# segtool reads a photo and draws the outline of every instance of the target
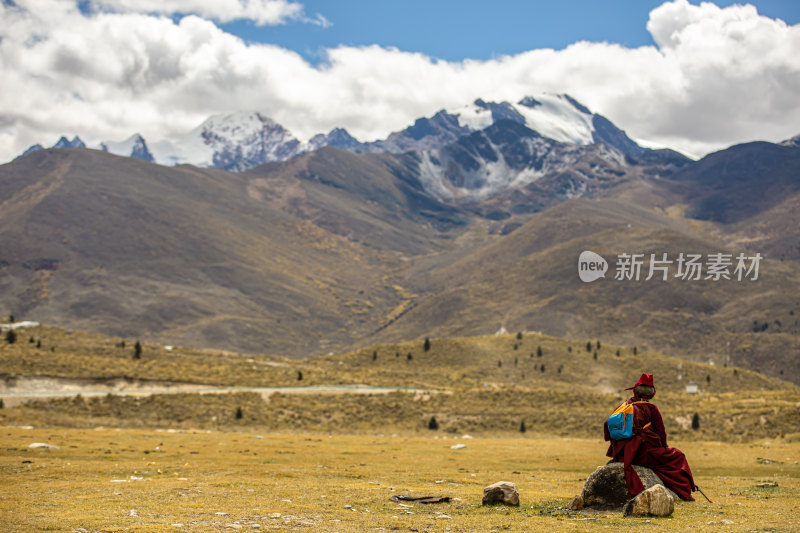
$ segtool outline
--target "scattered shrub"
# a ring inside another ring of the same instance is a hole
[[[17,338],[17,334],[15,330],[13,329],[9,329],[6,333],[5,339],[8,344],[13,344],[16,342]]]
[[[429,421],[428,424],[428,429],[431,430],[437,430],[439,429],[439,425],[435,417],[436,416],[432,416]]]
[[[694,413],[694,414],[692,418],[691,426],[693,430],[698,430],[700,426],[699,415],[698,413]]]
[[[425,352],[429,351],[431,347],[431,343],[429,338],[427,337],[426,336],[423,346],[423,348]]]
[[[519,430],[521,433],[525,433],[526,431],[526,427],[525,422],[526,421],[522,420],[520,425]]]
[[[134,346],[134,359],[140,359],[142,354],[142,348],[141,343],[137,340]]]

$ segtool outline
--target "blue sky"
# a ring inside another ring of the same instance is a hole
[[[0,161],[8,161],[36,142],[51,147],[61,135],[79,135],[89,146],[120,141],[140,132],[149,144],[178,139],[213,115],[258,112],[281,124],[302,141],[341,126],[363,142],[380,139],[442,109],[456,109],[480,98],[489,101],[515,101],[544,93],[568,94],[593,111],[602,114],[645,146],[674,148],[695,158],[733,144],[755,140],[782,141],[800,132],[800,0],[752,0],[742,5],[729,0],[702,3],[697,0],[457,0],[340,0],[2,0],[0,12]]]
[[[342,45],[349,46],[381,45],[449,61],[461,61],[467,59],[487,60],[502,55],[512,55],[534,49],[547,48],[562,49],[577,41],[608,42],[620,44],[630,48],[655,44],[646,27],[650,11],[662,4],[664,0],[494,0],[490,3],[483,0],[444,1],[440,0],[405,0],[401,2],[381,0],[307,0],[302,3],[309,18],[319,14],[331,23],[329,27],[293,21],[277,26],[258,26],[248,21],[238,21],[220,25],[224,29],[249,41],[276,44],[299,53],[312,64],[325,59],[324,50]],[[793,24],[800,22],[800,0],[751,0],[761,14]],[[721,7],[745,3],[731,0],[716,0],[712,3]]]

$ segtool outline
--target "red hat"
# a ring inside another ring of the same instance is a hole
[[[644,385],[654,387],[653,374],[646,374],[644,372],[634,386],[624,389],[629,390],[633,389],[637,386]]]

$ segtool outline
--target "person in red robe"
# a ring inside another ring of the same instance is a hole
[[[634,405],[634,435],[630,438],[618,441],[611,439],[607,423],[604,424],[605,441],[611,441],[606,455],[614,462],[623,462],[627,487],[631,495],[635,496],[644,490],[644,485],[631,465],[639,465],[649,468],[655,472],[664,484],[684,500],[695,501],[691,494],[696,488],[692,473],[684,454],[679,449],[668,446],[665,428],[659,409],[648,401],[656,394],[652,374],[643,374],[635,385],[624,390],[633,390],[634,394],[626,403],[643,402]]]

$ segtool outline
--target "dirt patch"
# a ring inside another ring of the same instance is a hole
[[[101,379],[90,379],[22,376],[18,377],[5,376],[0,381],[0,397],[8,408],[31,400],[75,396],[99,396],[109,394],[140,396],[155,394],[186,393],[213,394],[236,392],[257,392],[266,400],[274,393],[289,394],[387,394],[391,392],[428,393],[437,391],[423,391],[409,388],[391,387],[377,387],[359,384],[349,385],[290,387],[231,387],[179,382],[138,380],[123,378]]]

